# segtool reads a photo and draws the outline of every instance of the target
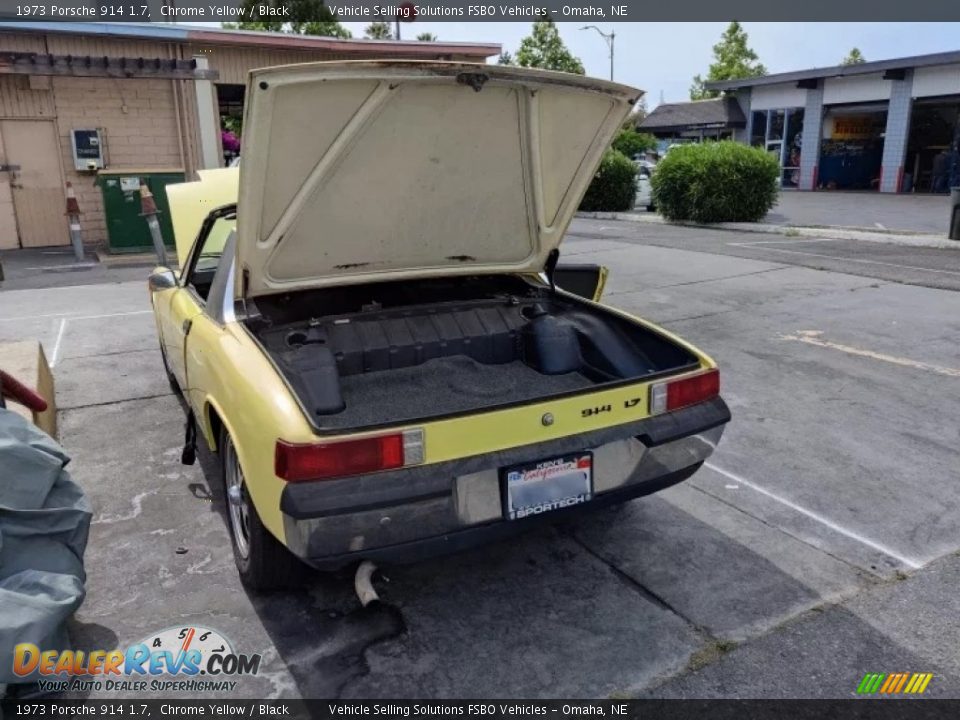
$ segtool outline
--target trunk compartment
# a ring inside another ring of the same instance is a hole
[[[692,368],[699,362],[690,352],[649,329],[516,276],[481,276],[453,279],[435,279],[328,288],[256,298],[256,311],[245,323],[291,386],[315,430],[326,432],[342,432],[409,423],[537,401]]]

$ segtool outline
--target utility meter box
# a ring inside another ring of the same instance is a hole
[[[105,168],[103,149],[103,132],[99,129],[73,129],[71,134],[73,157],[76,170],[92,172]]]
[[[111,253],[125,253],[149,251],[154,247],[146,219],[141,214],[141,204],[140,187],[141,183],[149,187],[158,209],[158,219],[165,245],[172,248],[174,237],[166,191],[166,185],[185,182],[184,170],[180,168],[114,168],[97,172],[97,183],[101,189],[108,236],[108,248]]]

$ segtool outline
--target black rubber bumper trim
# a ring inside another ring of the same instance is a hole
[[[709,401],[668,413],[600,430],[573,435],[550,441],[444,462],[367,475],[328,480],[288,483],[281,493],[280,510],[294,520],[328,517],[411,503],[451,494],[454,478],[467,474],[527,462],[601,446],[608,443],[636,436],[650,448],[711,429],[729,422],[731,413],[721,397]]]
[[[390,546],[332,556],[302,559],[319,570],[335,570],[362,560],[369,560],[382,564],[399,564],[417,562],[430,558],[462,551],[512,536],[545,524],[557,522],[654,493],[688,479],[701,467],[702,462],[655,479],[596,495],[593,499],[586,503],[518,520],[501,520],[440,535]]]

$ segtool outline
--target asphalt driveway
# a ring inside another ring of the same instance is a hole
[[[808,245],[747,245],[786,238],[602,221],[577,221],[563,247],[564,259],[604,263],[612,269],[607,301],[661,323],[713,354],[722,368],[723,392],[735,415],[715,457],[692,480],[653,497],[467,554],[385,570],[379,586],[387,607],[360,611],[349,575],[313,575],[302,591],[255,597],[242,590],[233,567],[216,459],[204,453],[193,468],[179,464],[184,414],[165,382],[143,279],[50,288],[0,290],[0,340],[38,336],[55,368],[63,445],[74,458],[69,468],[91,496],[96,511],[87,558],[89,595],[71,630],[80,648],[114,648],[170,626],[192,623],[221,630],[241,652],[263,654],[261,674],[241,680],[242,697],[851,697],[865,672],[934,672],[927,695],[960,697],[960,625],[953,611],[960,566],[960,497],[958,491],[960,296],[950,286],[957,251],[921,249],[910,261],[882,256],[887,246],[864,242],[858,255],[822,242],[811,259]]]

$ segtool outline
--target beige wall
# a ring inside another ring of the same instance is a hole
[[[73,183],[83,215],[81,221],[86,243],[106,241],[106,229],[100,189],[95,185],[92,174],[74,170],[70,133],[72,129],[101,128],[105,131],[105,153],[108,167],[112,169],[131,168],[182,168],[184,163],[181,157],[178,139],[179,135],[171,80],[123,80],[92,78],[54,78],[53,84],[63,164],[67,180]]]
[[[192,94],[192,82],[170,80],[57,77],[0,75],[0,118],[38,118],[55,119],[65,180],[72,182],[79,201],[84,240],[88,242],[106,242],[106,229],[101,194],[92,174],[74,170],[70,133],[72,129],[102,128],[106,139],[105,154],[110,168],[183,168],[189,173],[193,171],[191,150],[194,142],[195,106],[182,100]],[[0,33],[0,50],[48,52],[55,54],[172,58],[178,56],[180,49],[167,43]],[[9,193],[0,188],[0,204],[9,201]],[[4,245],[15,247],[16,239],[9,236]],[[178,86],[185,86],[189,92],[177,90]],[[6,185],[6,177],[0,179],[0,185]]]
[[[189,179],[196,168],[199,149],[196,97],[192,81],[0,75],[0,118],[53,118],[59,139],[65,180],[73,183],[82,212],[81,223],[85,242],[105,242],[106,230],[100,191],[91,174],[74,171],[70,137],[71,129],[104,128],[107,163],[110,168],[183,168]],[[194,55],[206,55],[212,68],[220,73],[219,83],[243,84],[250,69],[289,63],[344,59],[342,54],[305,50],[275,50],[224,46],[47,34],[0,32],[0,51],[45,52],[60,55],[191,59]],[[0,187],[0,203],[9,203],[9,188]],[[0,173],[0,186],[6,183],[5,173]]]

